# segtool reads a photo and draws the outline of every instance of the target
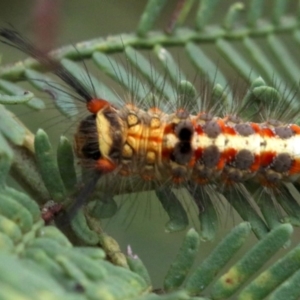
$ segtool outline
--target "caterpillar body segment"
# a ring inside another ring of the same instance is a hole
[[[276,186],[280,181],[292,182],[298,180],[300,169],[300,126],[293,124],[283,124],[279,122],[276,126],[267,122],[263,123],[244,122],[239,118],[229,116],[221,117],[214,117],[204,111],[194,115],[183,109],[178,110],[172,114],[165,113],[156,108],[151,108],[147,111],[140,109],[132,104],[128,104],[121,108],[116,108],[109,104],[80,123],[76,139],[76,147],[78,156],[89,161],[89,166],[94,159],[95,167],[100,169],[99,160],[107,159],[114,166],[104,172],[114,171],[123,176],[139,176],[146,181],[154,180],[162,185],[171,179],[175,184],[185,182],[194,182],[200,184],[218,182],[229,184],[254,179],[266,186]]]

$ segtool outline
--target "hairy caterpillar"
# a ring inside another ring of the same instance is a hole
[[[185,89],[171,105],[149,94],[148,104],[135,102],[132,97],[124,106],[113,105],[110,101],[96,98],[59,62],[40,52],[13,30],[3,29],[0,34],[8,43],[34,57],[71,87],[86,104],[91,115],[80,122],[75,138],[76,152],[83,165],[94,171],[93,179],[84,187],[71,208],[71,215],[77,210],[91,193],[99,178],[105,183],[107,190],[125,177],[134,191],[136,182],[141,182],[149,189],[156,189],[157,197],[175,199],[177,194],[171,188],[186,188],[198,207],[201,214],[207,210],[205,202],[214,198],[218,199],[221,192],[231,203],[237,198],[248,200],[252,197],[248,190],[248,184],[262,186],[262,192],[272,198],[282,198],[283,202],[292,199],[284,184],[297,181],[299,176],[299,126],[295,124],[261,117],[251,120],[242,119],[238,114],[241,107],[249,107],[249,101],[239,107],[225,111],[221,96],[210,102],[210,108],[196,101],[196,96],[186,97],[192,89],[187,81],[180,88]],[[267,93],[276,99],[276,90],[266,87],[256,94],[258,99]],[[283,208],[287,210],[288,214],[297,216],[299,208],[294,210],[282,203]],[[288,103],[284,102],[282,109],[286,111],[286,118],[297,115],[289,112]],[[169,206],[175,203],[168,201],[162,205]],[[258,236],[260,228],[256,229]]]

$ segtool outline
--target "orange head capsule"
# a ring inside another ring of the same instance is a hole
[[[108,106],[110,106],[110,103],[108,101],[101,99],[92,99],[88,101],[86,105],[88,110],[93,114],[95,114],[99,111],[103,109]]]
[[[106,158],[101,159],[97,160],[96,165],[96,169],[100,171],[100,172],[105,174],[108,173],[112,172],[116,168],[116,164],[114,163],[110,160]]]

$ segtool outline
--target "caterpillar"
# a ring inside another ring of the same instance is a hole
[[[233,109],[224,112],[221,96],[207,107],[194,96],[184,99],[192,89],[188,82],[183,82],[181,88],[186,90],[173,101],[177,105],[172,105],[159,100],[150,93],[146,104],[136,103],[132,97],[124,106],[112,104],[109,100],[95,98],[85,86],[58,61],[41,52],[19,35],[16,31],[9,29],[1,29],[0,35],[7,44],[19,49],[37,60],[61,79],[77,93],[78,97],[84,101],[90,114],[80,122],[75,135],[75,152],[82,165],[94,172],[92,178],[79,194],[69,211],[72,216],[92,193],[98,181],[101,180],[110,187],[125,178],[131,182],[141,182],[149,189],[155,189],[157,197],[175,199],[177,194],[171,188],[185,188],[198,206],[200,213],[207,211],[206,204],[212,198],[220,198],[221,193],[232,202],[237,198],[251,198],[248,185],[260,186],[262,192],[272,199],[283,198],[282,206],[292,215],[298,214],[298,208],[293,211],[283,201],[292,201],[285,184],[298,183],[300,170],[299,163],[300,128],[297,124],[280,121],[276,119],[263,119],[263,112],[257,120],[245,120],[238,115],[241,109],[249,108],[249,100]],[[276,98],[276,90],[267,87],[262,89],[256,98],[263,97],[264,92]],[[286,111],[286,119],[295,114],[289,112],[288,102],[278,108]],[[170,202],[162,202],[165,207],[175,204]],[[255,233],[260,234],[261,224]],[[170,106],[174,111],[166,111]]]

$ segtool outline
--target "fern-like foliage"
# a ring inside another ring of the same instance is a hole
[[[139,258],[130,253],[126,256],[122,254],[116,242],[102,231],[100,221],[104,205],[99,201],[91,201],[86,208],[81,209],[73,221],[70,229],[83,246],[72,245],[66,237],[75,238],[68,231],[64,234],[53,226],[45,226],[39,210],[50,198],[59,204],[65,204],[77,184],[76,172],[71,144],[65,137],[61,138],[57,151],[57,160],[53,158],[53,150],[46,133],[41,129],[34,135],[22,124],[14,118],[7,108],[10,104],[25,103],[35,109],[44,109],[44,102],[25,90],[16,82],[26,79],[36,90],[52,92],[57,99],[69,97],[67,101],[57,101],[58,109],[70,118],[70,102],[74,100],[62,86],[53,82],[46,74],[46,69],[31,57],[21,62],[0,69],[0,206],[0,299],[112,299],[205,299],[225,299],[236,293],[240,299],[296,299],[300,296],[299,281],[299,247],[294,248],[263,273],[258,273],[265,262],[282,247],[287,245],[293,230],[290,224],[281,225],[281,219],[271,197],[262,198],[256,203],[264,218],[251,205],[251,185],[244,192],[242,202],[240,195],[223,194],[246,222],[235,227],[206,259],[191,272],[200,241],[212,239],[217,231],[217,215],[212,198],[204,197],[205,211],[199,210],[200,234],[192,229],[187,232],[181,247],[162,284],[164,295],[154,294],[148,272]],[[176,93],[190,99],[196,96],[196,90],[172,54],[174,47],[183,53],[181,59],[189,61],[196,72],[206,78],[205,82],[211,86],[210,98],[224,101],[224,108],[231,106],[234,101],[234,92],[225,73],[229,65],[249,85],[248,91],[241,102],[252,103],[246,115],[253,116],[261,102],[271,101],[270,108],[289,106],[298,113],[297,96],[292,91],[299,78],[298,60],[289,49],[299,47],[300,39],[298,14],[286,15],[288,1],[276,0],[268,17],[263,17],[264,0],[253,0],[246,4],[235,3],[229,7],[218,24],[211,24],[210,20],[218,6],[218,0],[178,1],[178,8],[167,30],[154,30],[155,24],[168,0],[149,0],[135,32],[84,42],[53,51],[52,55],[57,59],[80,81],[86,70],[74,61],[89,59],[97,66],[103,76],[107,75],[136,97],[137,101],[146,100],[150,88],[152,95],[171,101]],[[188,226],[188,217],[180,202],[171,190],[167,190],[172,206],[164,197],[166,190],[157,189],[156,194],[170,219],[166,226],[168,231],[180,230]],[[300,213],[298,185],[285,185],[282,198],[276,199],[287,215],[285,220],[296,225],[300,224]],[[251,229],[261,240],[236,263],[228,267],[223,275],[219,276],[220,271],[243,245]],[[89,80],[98,96],[116,103],[120,100],[110,86],[89,75]],[[9,172],[19,181],[32,197],[8,187],[6,181]],[[132,74],[114,57],[115,52],[125,56]],[[193,9],[197,10],[193,24],[187,27],[183,24]],[[153,66],[150,56],[154,56],[164,73]],[[210,53],[204,50],[207,44],[215,50]],[[223,59],[216,60],[214,53],[219,54]]]

